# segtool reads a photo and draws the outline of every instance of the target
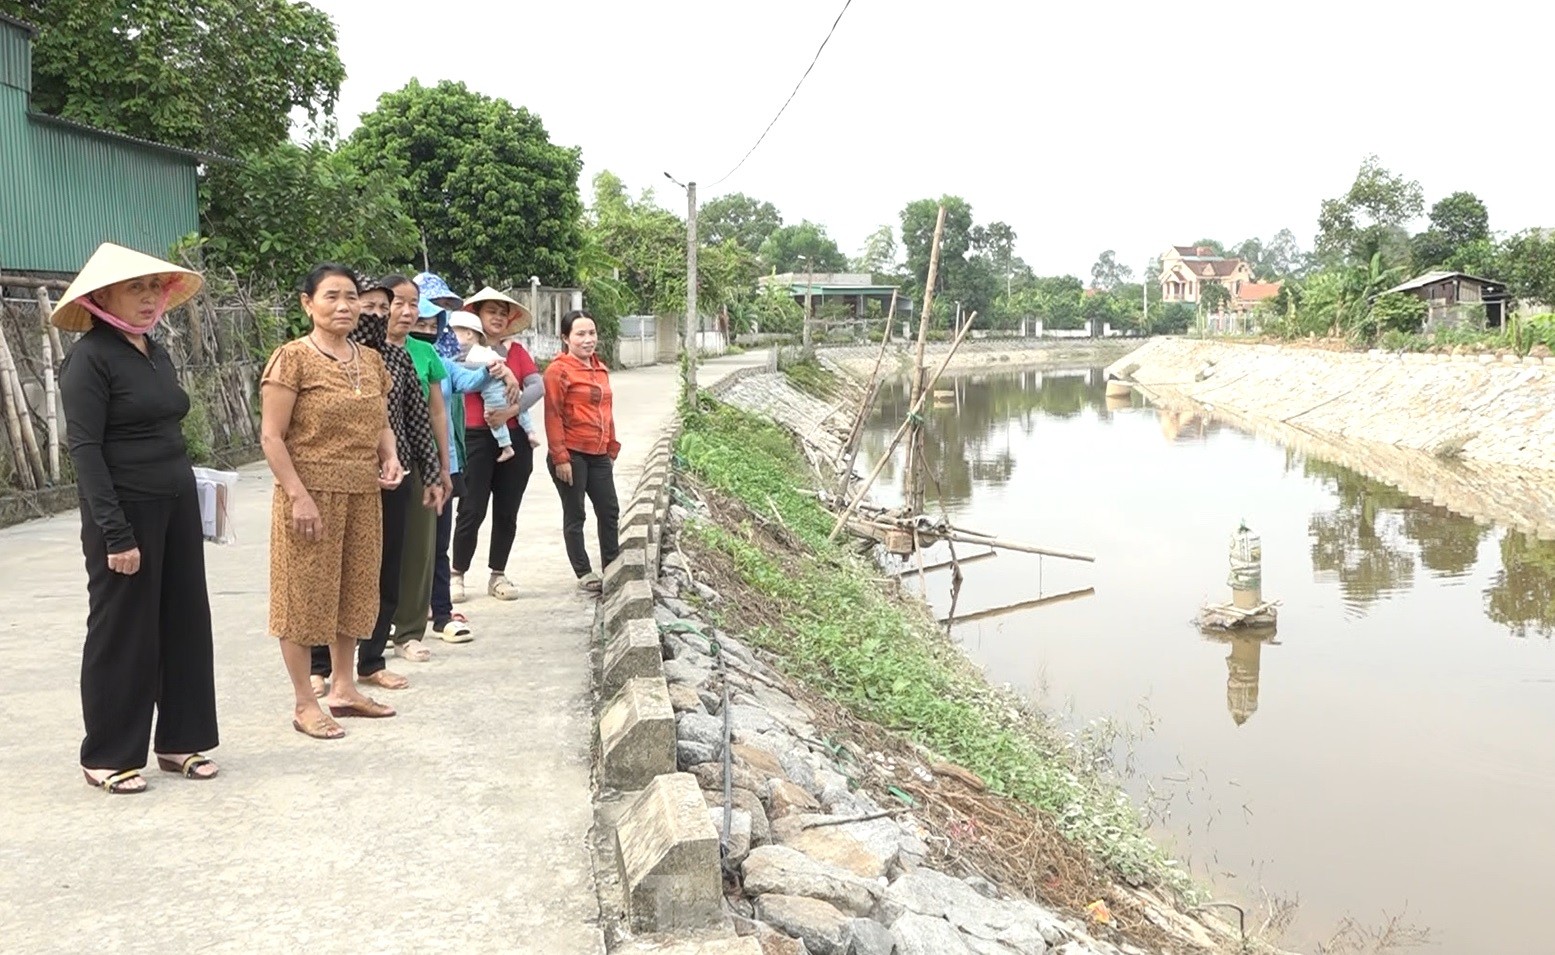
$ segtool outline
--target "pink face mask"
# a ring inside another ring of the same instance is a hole
[[[119,330],[131,334],[146,334],[155,328],[163,318],[167,304],[173,291],[173,283],[166,283],[153,318],[149,324],[142,326],[132,325],[104,310],[87,295],[80,300],[82,307],[102,321]]]

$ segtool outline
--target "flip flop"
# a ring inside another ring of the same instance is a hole
[[[294,718],[292,725],[296,731],[315,739],[331,740],[342,738],[346,735],[346,731],[330,718],[321,716],[321,718],[305,726],[298,720]]]
[[[135,769],[127,770],[115,773],[101,780],[96,779],[83,767],[83,774],[88,785],[114,795],[125,794],[136,794],[144,792],[147,787],[127,788],[125,784],[132,780],[142,778],[139,771]]]
[[[188,756],[181,763],[158,755],[157,762],[160,769],[165,772],[178,774],[188,779],[201,780],[213,779],[219,774],[219,770],[210,774],[200,774],[195,771],[206,765],[214,765],[213,761],[200,754],[196,753]]]
[[[391,707],[366,698],[365,703],[333,704],[328,704],[328,708],[331,715],[337,718],[364,718],[369,719],[388,718],[397,715],[396,711]]]

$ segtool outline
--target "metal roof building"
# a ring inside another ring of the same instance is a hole
[[[102,241],[111,241],[162,257],[181,238],[198,230],[198,174],[201,155],[31,111],[31,41],[36,29],[24,21],[0,14],[0,271],[75,273]]]

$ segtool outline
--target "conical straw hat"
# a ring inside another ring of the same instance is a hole
[[[529,327],[532,317],[529,309],[511,297],[489,286],[486,286],[463,302],[463,310],[473,313],[477,313],[479,304],[486,301],[496,301],[508,304],[512,307],[508,328],[509,332],[521,331]]]
[[[196,294],[203,285],[203,278],[196,272],[113,243],[102,243],[72,282],[55,308],[50,321],[63,331],[84,332],[92,327],[91,315],[80,302],[92,292],[123,281],[153,275],[162,275],[170,290],[165,308],[171,309],[183,304]]]

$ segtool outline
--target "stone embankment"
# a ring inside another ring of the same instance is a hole
[[[1050,367],[1087,367],[1105,364],[1125,355],[1138,344],[1137,340],[1117,339],[1041,339],[1000,338],[964,341],[947,366],[947,372]],[[874,368],[879,349],[879,345],[860,345],[821,349],[820,356],[854,377],[867,378]],[[897,341],[888,345],[883,366],[886,371],[896,373],[910,370],[915,349],[914,343]],[[931,370],[937,367],[949,350],[949,344],[930,342],[925,347],[925,361]]]
[[[1409,494],[1467,516],[1499,523],[1548,539],[1555,537],[1555,368],[1548,359],[1483,354],[1457,355],[1342,353],[1283,346],[1156,339],[1109,366],[1108,376],[1130,382],[1146,397],[1170,410],[1205,414],[1397,486]]]
[[[675,542],[687,523],[708,520],[704,507],[674,487],[669,433],[656,446],[622,519],[623,554],[608,570],[597,622],[598,750],[595,856],[605,934],[613,952],[699,955],[1139,955],[1138,947],[1105,941],[1082,921],[1009,893],[980,877],[959,878],[927,864],[935,837],[903,804],[884,805],[857,784],[860,766],[893,760],[852,741],[834,739],[802,693],[740,636],[723,631],[713,622],[726,598],[703,581]],[[740,373],[724,384],[720,396],[768,404],[815,432],[826,431],[827,404],[791,389],[780,375]],[[1163,909],[1157,917],[1172,924],[1184,951],[1218,950],[1218,939],[1198,923]],[[930,773],[925,766],[891,766],[891,771]]]

